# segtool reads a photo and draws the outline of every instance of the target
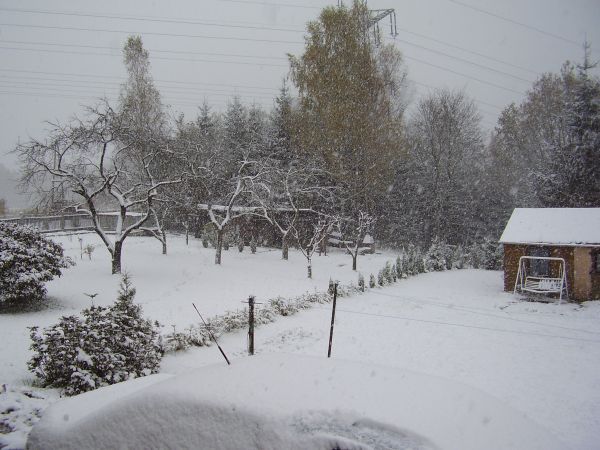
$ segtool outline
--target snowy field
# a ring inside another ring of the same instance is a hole
[[[416,432],[440,448],[461,448],[443,433],[449,423],[410,424],[410,418],[428,411],[433,419],[456,406],[457,416],[465,419],[454,428],[466,427],[453,439],[468,438],[475,432],[484,443],[502,428],[517,448],[530,448],[531,440],[541,428],[558,448],[597,449],[600,434],[600,302],[561,305],[524,302],[502,291],[502,273],[465,270],[421,275],[339,301],[332,355],[337,364],[356,364],[355,372],[374,376],[340,377],[340,402],[351,392],[366,390],[382,396],[372,385],[385,385],[395,399],[405,394],[405,402],[398,401],[396,415],[381,416],[379,420],[403,420],[392,425]],[[172,236],[167,257],[160,254],[160,243],[150,238],[129,238],[125,245],[123,264],[138,291],[136,301],[143,305],[145,315],[161,322],[166,333],[198,322],[190,305],[193,300],[205,316],[239,308],[250,293],[256,295],[258,301],[280,295],[287,297],[315,290],[325,290],[330,277],[345,283],[357,281],[349,256],[334,252],[314,259],[314,280],[306,279],[305,259],[292,250],[289,262],[281,261],[278,250],[259,249],[254,256],[247,249],[241,254],[234,248],[224,253],[222,267],[213,266],[214,250],[202,248],[200,241],[192,239],[186,248],[184,238]],[[31,383],[25,364],[29,356],[27,326],[53,324],[61,315],[74,314],[91,302],[83,293],[98,293],[95,304],[109,304],[115,299],[119,278],[111,275],[107,251],[98,246],[91,259],[80,260],[78,237],[57,237],[78,265],[65,271],[63,277],[48,284],[50,306],[39,311],[0,315],[0,383],[8,385],[0,411],[4,410],[8,401],[20,406],[11,392]],[[258,375],[274,364],[274,354],[285,354],[285,360],[293,366],[297,354],[318,362],[305,364],[316,371],[326,356],[331,305],[320,305],[291,317],[279,317],[275,323],[256,329],[256,361],[247,360],[245,331],[222,336],[220,343],[232,361],[228,374],[240,370]],[[224,363],[216,347],[193,349],[164,357],[161,373],[189,378],[195,368],[217,374]],[[366,276],[377,271],[396,255],[387,253],[359,257],[358,267]],[[308,383],[290,385],[290,395],[301,396]],[[433,385],[444,388],[444,400],[427,394]],[[43,408],[50,400],[27,399],[28,407]],[[86,233],[83,244],[98,243],[94,235]],[[475,399],[471,409],[465,413],[464,397]],[[329,397],[323,407],[332,408],[336,402]],[[492,412],[481,413],[481,404]],[[375,404],[391,402],[375,398]],[[364,411],[377,411],[376,406]]]

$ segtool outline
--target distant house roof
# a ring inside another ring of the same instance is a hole
[[[579,246],[600,246],[600,208],[515,208],[500,239],[500,243],[509,244],[537,244]]]

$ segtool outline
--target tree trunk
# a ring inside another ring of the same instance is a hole
[[[357,270],[357,252],[355,252],[351,254],[352,258],[352,270],[355,271]]]
[[[312,279],[312,270],[311,257],[307,258],[308,263],[307,267],[307,271],[308,275],[307,275],[309,279]]]
[[[215,264],[220,265],[221,263],[221,259],[223,243],[223,230],[221,230],[217,229],[216,233],[217,235],[217,239],[215,253]]]
[[[112,274],[116,274],[121,273],[121,262],[122,246],[123,242],[121,241],[116,241],[114,245],[114,251],[112,254]]]
[[[289,248],[287,234],[284,234],[282,240],[282,259],[284,260],[288,260]]]
[[[166,234],[164,230],[161,230],[162,240],[161,239],[162,247],[162,254],[165,255],[167,254],[167,241]]]

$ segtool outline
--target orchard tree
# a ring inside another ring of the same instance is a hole
[[[316,220],[318,213],[325,213],[328,209],[324,207],[333,202],[335,190],[332,186],[322,185],[322,171],[306,160],[298,161],[292,167],[286,168],[285,162],[275,160],[271,160],[272,164],[280,164],[270,169],[267,177],[254,185],[252,192],[254,203],[257,207],[253,210],[253,214],[265,219],[280,233],[282,240],[282,260],[288,260],[289,248],[295,228],[302,219],[311,217]]]
[[[71,191],[74,195],[71,205],[90,216],[95,230],[111,255],[112,274],[121,272],[121,260],[124,241],[134,230],[138,229],[156,213],[157,202],[165,186],[180,183],[183,176],[181,172],[175,174],[165,169],[173,164],[175,156],[170,150],[156,94],[147,84],[147,53],[142,49],[140,38],[129,38],[125,48],[125,60],[129,75],[129,80],[123,91],[120,108],[115,111],[105,99],[96,106],[87,108],[84,117],[74,119],[66,124],[52,124],[49,136],[43,140],[32,140],[18,145],[16,151],[22,162],[24,184],[37,191],[42,199],[53,199],[57,192]],[[99,219],[100,210],[116,211],[117,215],[114,236],[110,235]],[[130,53],[131,47],[135,50],[139,58],[133,58]]]
[[[339,218],[336,222],[340,237],[341,242],[347,252],[352,258],[352,270],[357,271],[357,258],[361,247],[367,234],[371,231],[374,221],[374,217],[369,214],[359,210],[355,217],[347,217]]]

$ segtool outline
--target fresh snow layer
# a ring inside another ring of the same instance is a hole
[[[500,239],[500,243],[520,243],[566,245],[582,245],[587,244],[600,245],[600,208],[515,208]]]
[[[273,354],[241,359],[231,366],[223,364],[213,365],[171,378],[150,377],[101,389],[53,404],[32,431],[28,443],[29,449],[161,448],[261,449],[304,448],[366,448],[465,449],[553,449],[566,448],[552,434],[505,404],[482,392],[446,379],[385,367],[296,355]]]
[[[290,248],[289,261],[281,261],[281,250],[260,248],[253,255],[247,246],[241,254],[235,247],[223,252],[222,265],[214,265],[214,248],[203,248],[200,240],[191,237],[186,247],[184,237],[168,235],[168,255],[162,255],[159,241],[150,237],[128,237],[123,247],[123,270],[128,272],[137,291],[135,302],[142,306],[144,316],[158,321],[164,326],[163,333],[182,331],[191,325],[197,325],[200,320],[192,306],[193,301],[205,318],[242,308],[250,295],[255,295],[258,303],[278,296],[293,297],[308,292],[327,290],[329,278],[339,279],[341,283],[357,282],[357,274],[351,270],[351,257],[338,250],[331,251],[328,256],[313,256],[313,280],[307,279],[306,260],[300,253]],[[47,283],[48,300],[40,310],[13,314],[0,314],[0,335],[2,339],[0,358],[4,366],[0,370],[0,382],[12,384],[29,383],[33,380],[26,367],[27,360],[31,357],[28,326],[46,327],[57,322],[61,316],[79,314],[82,309],[92,305],[92,300],[86,294],[98,294],[93,300],[94,305],[110,305],[116,300],[120,277],[112,275],[109,253],[95,233],[51,236],[65,248],[65,254],[76,262],[76,266],[62,271],[64,275]],[[364,274],[377,273],[394,254],[382,254],[359,256],[358,267]],[[96,246],[90,258],[84,254],[81,260],[80,248],[89,244]]]
[[[355,361],[366,366],[384,366],[442,377],[487,393],[536,422],[574,449],[597,449],[600,436],[600,302],[548,304],[526,302],[502,290],[502,272],[465,270],[418,275],[381,289],[370,289],[364,294],[338,300],[332,358]],[[163,333],[198,323],[190,301],[194,301],[205,317],[245,306],[240,302],[252,293],[261,301],[279,295],[294,296],[309,290],[325,290],[330,277],[345,283],[357,280],[350,257],[334,250],[328,256],[314,257],[314,280],[306,280],[305,259],[292,249],[289,261],[281,261],[280,251],[259,248],[257,254],[233,249],[223,254],[223,266],[214,266],[214,249],[204,249],[199,241],[191,238],[189,247],[182,236],[169,236],[169,255],[161,256],[159,242],[151,238],[130,237],[126,242],[123,261],[138,292],[135,300],[144,307],[144,315],[164,323]],[[111,276],[107,250],[98,246],[90,259],[80,259],[78,236],[54,238],[63,243],[69,256],[76,258],[78,265],[64,271],[63,277],[48,283],[49,303],[46,307],[21,313],[0,314],[0,385],[7,384],[7,392],[0,392],[0,447],[22,448],[27,430],[44,408],[58,395],[56,391],[26,387],[33,381],[25,362],[30,358],[28,326],[54,324],[61,315],[76,314],[92,302],[82,293],[98,293],[93,303],[107,305],[115,300],[120,277]],[[280,317],[273,323],[256,329],[257,354],[285,353],[323,357],[327,351],[332,305],[319,305],[291,317]],[[162,373],[183,374],[193,369],[224,362],[216,347],[191,349],[164,357],[161,367]],[[220,337],[220,343],[235,366],[247,356],[245,330]],[[359,256],[358,269],[366,276],[379,271],[394,253]],[[313,429],[319,417],[317,413],[302,418],[304,426]],[[95,234],[85,234],[83,244],[100,244]],[[333,429],[346,423],[325,420]],[[5,435],[6,423],[15,431]],[[399,425],[418,433],[420,429]]]

